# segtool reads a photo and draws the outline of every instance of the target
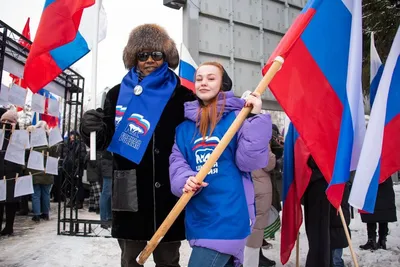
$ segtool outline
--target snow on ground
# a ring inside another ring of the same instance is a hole
[[[91,266],[102,267],[108,266],[112,267],[119,266],[120,249],[115,239],[102,237],[78,237],[57,235],[56,205],[52,203],[53,214],[50,221],[37,224],[31,221],[30,217],[22,216],[16,216],[15,231],[14,237],[0,237],[0,267],[67,267],[87,267]],[[352,231],[353,245],[360,267],[372,267],[379,266],[396,267],[400,266],[400,231],[399,222],[389,224],[390,232],[387,243],[388,250],[380,250],[373,252],[359,250],[358,246],[366,242],[366,226],[361,221],[360,217],[357,213],[350,226]],[[308,248],[305,232],[302,227],[300,239],[300,266],[304,266]],[[277,240],[271,241],[273,248],[269,250],[264,250],[264,254],[271,259],[279,261],[279,234],[277,234]],[[181,249],[181,266],[187,266],[191,250],[187,242],[183,242]],[[396,195],[397,215],[400,220],[400,185],[395,186]],[[98,215],[81,210],[78,218],[98,219]],[[343,257],[347,266],[353,266],[349,249],[345,249]],[[290,261],[286,266],[295,267],[295,248]],[[147,267],[154,266],[154,262],[150,258],[145,266]],[[104,230],[102,234],[109,234]],[[94,231],[102,231],[98,228]],[[276,266],[282,266],[279,262]]]

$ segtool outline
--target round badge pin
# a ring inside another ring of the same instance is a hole
[[[135,95],[139,95],[142,94],[143,90],[142,86],[138,85],[137,84],[134,88],[134,93]]]

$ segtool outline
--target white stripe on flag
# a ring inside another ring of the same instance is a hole
[[[361,77],[362,75],[362,12],[361,1],[351,1],[352,18],[349,57],[346,89],[351,113],[354,135],[350,170],[354,170],[357,166],[365,133],[365,124]]]
[[[190,65],[192,65],[196,70],[198,66],[191,56],[188,50],[184,44],[182,42],[181,44],[181,53],[180,57],[182,61],[184,61]]]
[[[89,49],[91,50],[94,45],[94,36],[93,32],[95,31],[95,25],[94,20],[96,16],[96,5],[94,5],[84,9],[81,20],[79,28],[79,32],[83,37],[87,43]],[[107,32],[107,16],[103,6],[101,6],[99,16],[99,24],[98,43],[105,39]]]
[[[379,69],[382,64],[382,62],[380,58],[376,48],[375,45],[374,37],[374,33],[372,31],[371,35],[370,54],[370,84],[371,84],[377,73]]]

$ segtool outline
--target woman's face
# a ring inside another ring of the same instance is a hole
[[[151,51],[147,49],[137,54],[138,64],[138,69],[146,76],[153,72],[156,69],[164,63],[164,55],[159,51]]]
[[[213,98],[217,96],[221,88],[222,78],[222,74],[219,68],[215,66],[211,65],[204,65],[199,67],[196,73],[195,88],[197,97],[202,100],[206,106]]]

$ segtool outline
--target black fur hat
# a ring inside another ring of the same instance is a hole
[[[156,24],[143,24],[133,29],[130,34],[128,42],[123,52],[123,57],[124,65],[128,70],[137,65],[138,62],[137,57],[137,53],[141,52],[146,49],[154,51],[159,51],[163,52],[165,56],[164,61],[168,63],[168,65],[171,69],[175,69],[179,63],[179,55],[175,43],[169,36],[165,29],[160,26]]]

